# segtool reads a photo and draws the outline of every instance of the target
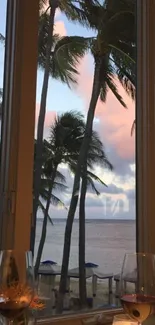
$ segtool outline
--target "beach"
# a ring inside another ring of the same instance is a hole
[[[98,264],[100,270],[104,273],[111,273],[115,274],[120,273],[123,259],[125,253],[135,251],[135,221],[113,220],[90,220],[86,222],[86,262],[92,262]],[[52,260],[61,265],[62,256],[65,225],[65,220],[54,220],[54,225],[48,224],[47,233],[47,237],[43,252],[42,261],[48,259]],[[108,288],[108,281],[98,279],[97,290],[97,294],[94,300],[94,308],[101,306],[109,303]],[[69,269],[72,269],[78,266],[78,221],[75,221],[73,227],[70,261]],[[79,295],[78,284],[78,280],[71,279],[70,291],[71,290],[70,296],[76,299]],[[49,293],[49,286],[42,282],[40,285],[40,294],[45,297],[48,297]],[[92,297],[92,284],[91,279],[87,279],[87,293],[88,297]],[[37,240],[36,251],[41,232],[42,222],[40,219],[37,224]],[[58,289],[59,285],[59,277],[57,277],[55,288]],[[115,283],[113,280],[113,292],[115,292]],[[111,303],[115,303],[114,299]]]

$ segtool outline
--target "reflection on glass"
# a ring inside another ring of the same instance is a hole
[[[12,320],[23,312],[30,304],[32,300],[34,293],[34,278],[32,258],[31,252],[23,252],[12,250],[7,250],[5,251],[1,251],[0,256],[0,313],[5,317]]]
[[[115,315],[113,319],[113,325],[138,325],[138,322],[134,320],[133,320],[126,314],[121,314],[119,315]]]
[[[122,269],[121,280],[121,302],[124,309],[127,314],[133,319],[140,323],[147,319],[149,315],[154,314],[155,300],[155,255],[151,254],[137,253],[132,254],[126,254],[124,260]],[[129,282],[133,284],[127,293],[126,282]]]

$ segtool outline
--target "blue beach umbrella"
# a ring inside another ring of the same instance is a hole
[[[42,261],[41,264],[46,265],[54,265],[58,264],[54,261],[50,260],[44,260],[46,261]]]
[[[98,267],[98,265],[92,262],[86,262],[85,265],[86,268],[94,268]]]

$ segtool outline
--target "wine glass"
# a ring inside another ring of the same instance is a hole
[[[122,268],[120,283],[120,298],[124,311],[134,320],[138,321],[140,323],[147,319],[149,315],[153,314],[155,309],[155,255],[147,253],[135,253],[131,254],[126,254],[124,260]],[[127,281],[130,285],[128,285],[128,292],[126,285]]]
[[[0,252],[0,314],[7,318],[11,321],[15,318],[19,316],[30,304],[33,298],[34,294],[34,274],[33,269],[32,256],[31,252],[27,252],[14,250],[5,250]]]

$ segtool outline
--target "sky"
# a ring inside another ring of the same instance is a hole
[[[97,104],[93,128],[98,132],[103,144],[108,158],[114,167],[114,171],[110,172],[99,166],[95,166],[94,171],[108,186],[107,188],[100,184],[95,184],[101,195],[96,196],[89,188],[87,192],[86,205],[86,218],[108,219],[135,219],[135,135],[131,136],[131,129],[135,114],[135,104],[127,95],[116,79],[116,84],[127,106],[127,109],[123,108],[111,92],[109,91],[106,102],[103,104],[99,100]],[[91,93],[93,77],[93,68],[94,66],[93,59],[90,54],[86,54],[79,64],[78,68],[79,72],[78,85],[70,89],[65,85],[57,81],[50,78],[49,83],[47,102],[47,110],[45,122],[45,129],[44,136],[48,138],[49,132],[49,128],[53,121],[56,115],[70,110],[74,110],[82,112],[85,118],[88,110]],[[62,13],[57,10],[55,25],[55,32],[62,36],[69,35],[94,36],[94,32],[86,29],[77,24],[70,23]],[[66,177],[68,187],[64,193],[54,193],[61,198],[67,208],[69,207],[73,182],[73,177],[67,168],[67,166],[61,165],[60,169]],[[43,76],[43,71],[38,70],[37,77],[36,102],[36,125],[38,115]],[[0,33],[5,34],[6,0],[0,0]],[[66,218],[68,210],[51,206],[50,211],[51,217],[56,218]],[[0,44],[0,89],[3,85],[4,49],[3,44]],[[78,217],[78,209],[75,216]]]

